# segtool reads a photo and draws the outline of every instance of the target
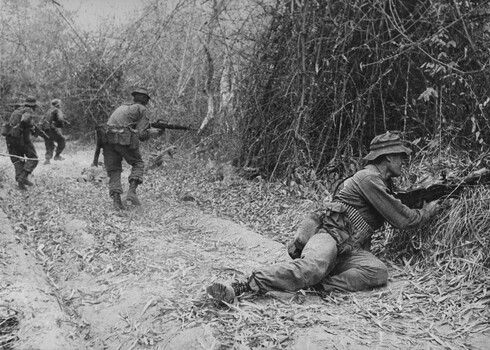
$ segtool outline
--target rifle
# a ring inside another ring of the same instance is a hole
[[[98,161],[100,154],[100,152],[103,146],[103,139],[105,135],[104,125],[99,125],[95,128],[96,136],[96,147],[92,164],[90,165],[93,166],[98,167]]]
[[[34,123],[33,127],[34,131],[33,135],[35,136],[39,136],[46,140],[51,140],[51,139],[45,132],[45,131],[40,128],[36,125]]]
[[[424,202],[429,202],[440,199],[455,198],[459,196],[463,191],[465,189],[478,185],[490,183],[490,170],[484,168],[474,172],[464,179],[460,180],[445,181],[441,183],[432,184],[425,187],[420,187],[407,191],[400,191],[394,194],[404,204],[411,208],[417,209],[422,208]]]
[[[185,126],[173,124],[170,124],[163,120],[160,119],[156,121],[151,123],[150,122],[150,127],[159,129],[163,131],[166,129],[175,130],[197,130],[197,129],[190,126]]]
[[[98,167],[98,160],[100,155],[100,151],[102,148],[105,140],[106,142],[105,125],[100,125],[96,127],[96,147],[92,164],[92,166]],[[170,124],[162,120],[157,120],[156,122],[150,123],[150,127],[156,128],[162,130],[168,129],[175,130],[198,130],[189,126],[183,126],[174,124]]]

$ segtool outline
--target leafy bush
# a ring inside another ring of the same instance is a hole
[[[240,133],[242,138],[241,164],[264,169],[271,176],[291,174],[298,165],[315,169],[319,175],[348,170],[350,159],[363,155],[373,136],[389,130],[399,130],[409,140],[438,138],[442,144],[455,144],[478,149],[489,141],[482,131],[487,124],[489,82],[485,74],[489,43],[485,33],[485,24],[490,14],[488,6],[475,1],[458,2],[436,1],[319,1],[278,1],[277,7],[271,10],[272,20],[269,29],[258,38],[256,48],[245,75],[241,105],[243,117]]]

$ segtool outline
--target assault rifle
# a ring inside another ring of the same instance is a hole
[[[104,125],[100,125],[96,127],[96,148],[92,165],[93,166],[97,167],[101,149],[102,149],[105,130],[104,129]],[[190,126],[185,126],[173,124],[170,124],[162,120],[157,120],[157,121],[150,123],[150,127],[162,130],[162,133],[165,129],[174,130],[198,130]]]
[[[452,198],[456,198],[462,193],[464,189],[473,187],[477,185],[486,184],[490,184],[490,170],[484,168],[474,172],[465,178],[464,179],[446,180],[441,183],[432,184],[425,187],[420,187],[406,191],[399,191],[394,195],[409,207],[417,209],[422,208],[424,202],[429,202],[440,199]]]
[[[193,130],[197,130],[197,129],[190,126],[185,126],[173,124],[170,124],[163,120],[160,119],[156,121],[151,123],[150,122],[150,127],[155,128],[162,130],[162,131],[166,129],[173,130],[186,130],[188,131]]]
[[[47,135],[45,131],[40,128],[36,125],[33,125],[34,132],[33,133],[34,136],[39,136],[46,140],[51,140],[51,138]]]
[[[104,127],[104,125],[99,125],[95,128],[96,136],[96,149],[94,154],[94,158],[91,166],[99,167],[98,166],[98,161],[100,154],[100,152],[103,146],[103,137],[105,132]]]

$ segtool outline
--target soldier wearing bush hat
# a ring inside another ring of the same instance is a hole
[[[32,107],[34,108],[38,106],[36,99],[34,96],[29,96],[25,98],[24,106]]]
[[[44,137],[46,152],[44,165],[50,164],[50,160],[53,159],[57,161],[61,161],[65,159],[61,154],[66,146],[66,137],[63,135],[62,130],[65,126],[67,122],[61,109],[61,100],[56,98],[51,101],[51,107],[47,112],[42,122],[42,129],[48,137]]]
[[[54,99],[51,101],[51,105],[55,107],[60,108],[61,106],[61,100],[59,99]]]
[[[10,158],[15,170],[15,180],[17,181],[19,190],[26,190],[26,186],[31,186],[34,184],[27,178],[38,165],[37,153],[31,138],[33,131],[34,124],[35,110],[38,105],[35,96],[28,96],[22,105],[11,114],[8,125],[9,129],[5,136],[6,138],[8,152],[11,156]]]
[[[371,238],[375,231],[383,227],[386,222],[399,229],[414,229],[426,222],[438,210],[437,200],[426,204],[420,209],[409,208],[393,195],[391,183],[393,178],[401,175],[402,167],[410,151],[402,142],[397,134],[385,133],[375,137],[370,144],[370,152],[363,158],[368,161],[366,166],[344,181],[343,187],[334,197],[333,202],[321,203],[322,210],[317,213],[311,213],[301,224],[294,240],[287,248],[292,260],[258,268],[245,280],[229,282],[216,282],[208,286],[206,291],[213,299],[222,302],[232,303],[243,293],[262,293],[273,290],[294,292],[311,287],[329,292],[333,290],[349,291],[353,292],[385,285],[388,281],[388,270],[384,263],[369,251]]]
[[[144,163],[139,148],[140,141],[144,141],[149,139],[150,135],[159,133],[159,130],[150,127],[150,121],[146,107],[150,99],[149,91],[145,88],[139,87],[130,91],[133,98],[133,103],[124,104],[116,109],[111,115],[108,120],[103,145],[104,163],[109,179],[109,194],[113,201],[113,205],[118,210],[126,209],[121,198],[123,191],[121,180],[123,159],[132,166],[131,171],[128,179],[129,183],[129,187],[126,197],[126,201],[134,205],[142,205],[138,197],[137,198],[136,190],[139,185],[143,183],[144,167]]]
[[[373,161],[377,158],[382,155],[391,154],[397,154],[399,153],[406,154],[407,158],[411,154],[411,150],[403,145],[398,134],[388,132],[374,137],[370,144],[370,151],[363,159],[369,162]]]

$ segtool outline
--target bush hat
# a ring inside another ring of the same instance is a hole
[[[60,107],[61,103],[61,100],[59,99],[54,99],[51,101],[51,105],[55,106],[56,107]]]
[[[36,98],[33,96],[29,96],[25,99],[24,106],[35,107],[37,106]]]
[[[409,148],[404,146],[398,134],[387,132],[385,133],[374,137],[370,144],[370,152],[363,158],[364,160],[371,161],[382,155],[387,154],[405,153],[408,157],[411,153],[411,151]]]
[[[136,94],[140,94],[145,95],[150,99],[150,97],[147,89],[143,88],[135,88],[131,93],[132,97],[133,96]]]

